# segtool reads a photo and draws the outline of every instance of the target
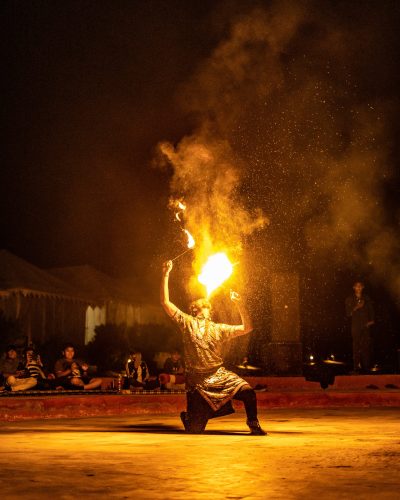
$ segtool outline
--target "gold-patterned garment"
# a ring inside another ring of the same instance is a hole
[[[222,343],[242,334],[240,326],[215,323],[209,320],[195,318],[178,310],[172,319],[179,327],[183,334],[183,338],[186,372],[187,370],[186,383],[188,390],[197,389],[202,396],[208,403],[212,409],[216,411],[232,398],[241,388],[250,385],[236,374],[224,368],[220,351]]]

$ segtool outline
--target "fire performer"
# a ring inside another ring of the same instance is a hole
[[[169,275],[173,266],[172,261],[167,261],[164,265],[160,292],[161,304],[168,315],[179,327],[183,334],[186,369],[187,411],[180,414],[186,432],[195,434],[203,432],[209,419],[229,414],[234,412],[231,401],[235,399],[243,401],[247,417],[247,423],[251,435],[265,435],[257,418],[257,402],[255,393],[248,383],[237,375],[225,369],[220,353],[220,347],[222,343],[235,337],[249,333],[253,329],[250,317],[239,295],[235,292],[231,292],[231,300],[236,304],[242,320],[242,325],[230,325],[211,322],[211,305],[207,299],[200,299],[193,302],[190,308],[191,315],[186,314],[169,300]]]

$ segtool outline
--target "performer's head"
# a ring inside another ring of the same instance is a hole
[[[362,281],[358,280],[359,281],[354,282],[353,287],[354,293],[355,291],[355,295],[360,296],[361,296],[364,288],[364,284]]]
[[[207,299],[203,298],[193,301],[190,305],[190,314],[194,317],[201,319],[210,319],[211,317],[211,304]]]

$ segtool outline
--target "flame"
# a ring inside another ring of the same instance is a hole
[[[187,245],[189,249],[193,248],[195,245],[195,241],[193,237],[189,232],[189,231],[185,229],[183,230],[186,234],[188,239],[188,241]]]
[[[183,213],[186,209],[186,205],[183,204],[180,200],[176,201],[176,207],[180,209],[175,215],[176,219],[180,222],[182,221],[181,217],[182,211]]]
[[[209,257],[202,269],[198,279],[201,284],[205,285],[207,292],[207,297],[226,280],[229,278],[233,270],[233,266],[225,253],[219,252]]]

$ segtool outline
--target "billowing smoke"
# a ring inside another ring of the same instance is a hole
[[[206,255],[219,249],[228,248],[235,252],[240,252],[242,236],[252,233],[255,229],[263,227],[266,221],[259,210],[254,210],[252,214],[244,205],[239,196],[240,178],[240,161],[235,155],[228,141],[212,137],[203,132],[183,139],[176,149],[167,143],[160,145],[161,151],[175,167],[171,187],[173,195],[183,196],[188,207],[185,213],[185,222],[189,230],[193,234],[201,249]]]
[[[390,114],[388,110],[393,109],[391,90],[386,81],[393,68],[394,50],[385,26],[391,15],[389,7],[373,3],[373,9],[362,2],[278,1],[249,6],[247,2],[237,8],[226,35],[186,86],[181,101],[191,115],[196,116],[197,128],[176,146],[165,143],[160,145],[161,152],[173,167],[171,195],[183,197],[188,205],[188,227],[202,242],[202,252],[217,247],[239,250],[245,236],[264,226],[259,234],[271,267],[300,269],[305,258],[326,259],[330,264],[370,272],[386,282],[396,296],[400,297],[399,258],[399,240],[387,211],[383,194],[392,174],[389,158],[391,145]]]

